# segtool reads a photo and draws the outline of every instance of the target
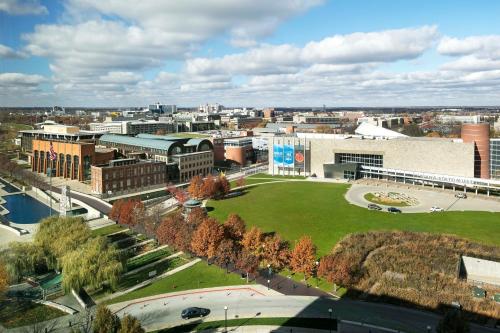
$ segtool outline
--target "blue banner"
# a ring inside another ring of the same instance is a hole
[[[294,167],[294,146],[292,145],[285,145],[284,148],[284,156],[283,158],[285,167]]]
[[[283,164],[283,146],[279,145],[273,145],[273,157],[274,163],[279,164]]]

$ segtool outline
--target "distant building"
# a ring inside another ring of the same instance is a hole
[[[133,158],[128,159],[112,160],[107,164],[91,166],[91,186],[92,192],[98,194],[117,195],[129,192],[133,192],[150,189],[160,186],[164,186],[166,182],[166,164],[162,162],[140,160]]]
[[[176,125],[171,121],[140,120],[134,120],[132,121],[116,121],[97,123],[90,123],[89,126],[92,131],[101,132],[105,132],[113,134],[117,134],[136,135],[142,133],[155,134],[160,131],[163,131],[165,133],[172,133],[176,132]]]
[[[166,105],[162,104],[158,103],[149,105],[148,109],[151,113],[159,115],[171,115],[177,112],[177,106],[175,105]]]
[[[500,179],[500,138],[493,138],[495,139],[490,139],[490,174],[492,179]]]
[[[252,137],[242,137],[240,138],[232,138],[224,139],[225,157],[226,161],[242,166],[256,162],[253,147],[253,141]]]

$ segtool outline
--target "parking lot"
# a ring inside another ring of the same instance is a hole
[[[365,208],[370,202],[364,198],[365,194],[377,192],[396,192],[408,195],[417,199],[418,204],[412,206],[398,207],[404,212],[429,212],[431,207],[436,206],[441,208],[446,211],[483,211],[500,212],[500,199],[494,198],[484,198],[480,196],[476,197],[475,193],[467,193],[467,199],[459,199],[455,197],[455,194],[460,192],[434,190],[428,187],[423,187],[394,183],[385,182],[366,184],[358,182],[352,185],[344,197],[351,203]],[[385,211],[389,206],[385,205],[380,205]]]

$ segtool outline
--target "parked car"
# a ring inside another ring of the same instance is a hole
[[[181,313],[181,318],[184,319],[189,319],[197,317],[203,317],[207,316],[210,312],[210,310],[205,308],[193,307],[192,307],[184,309]]]
[[[403,212],[399,209],[394,207],[390,207],[386,210],[388,210],[388,212],[395,213],[401,213]]]
[[[368,209],[373,210],[379,210],[379,211],[383,209],[379,206],[375,204],[368,204]]]
[[[456,193],[455,196],[457,198],[466,199],[467,197],[466,193],[460,192],[458,193]]]
[[[430,208],[430,211],[433,212],[443,212],[444,210],[444,209],[437,206],[434,206]]]

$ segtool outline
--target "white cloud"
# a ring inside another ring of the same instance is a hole
[[[6,87],[35,87],[45,81],[44,77],[40,75],[34,75],[18,73],[0,73],[0,86],[5,88]]]
[[[364,33],[355,33],[347,35],[338,35],[326,38],[318,42],[310,42],[303,49],[303,59],[310,62],[325,63],[355,63],[378,62],[390,62],[405,59],[413,59],[418,57],[425,51],[431,47],[438,36],[437,26],[424,26],[424,27],[413,29],[403,29]]]
[[[484,58],[496,59],[500,58],[500,35],[489,35],[487,36],[473,36],[461,39],[457,38],[445,37],[441,40],[438,46],[438,52],[444,55],[457,56],[471,55],[473,54],[479,57]]]
[[[329,37],[317,42],[311,42],[300,48],[289,44],[275,45],[263,45],[245,52],[212,59],[206,58],[197,58],[188,60],[186,67],[188,73],[196,75],[211,75],[221,73],[255,75],[267,74],[296,73],[302,68],[310,65],[321,66],[326,70],[325,65],[341,66],[347,64],[392,62],[402,60],[413,59],[421,55],[432,46],[438,36],[437,27],[424,26],[420,28],[392,30],[366,33],[358,33]]]
[[[26,54],[25,53],[16,51],[11,48],[4,45],[0,44],[0,58],[9,58],[14,59],[25,58],[26,56]]]
[[[47,14],[48,12],[47,8],[40,4],[39,0],[0,0],[0,11],[3,11],[9,14],[16,15],[36,15]]]

